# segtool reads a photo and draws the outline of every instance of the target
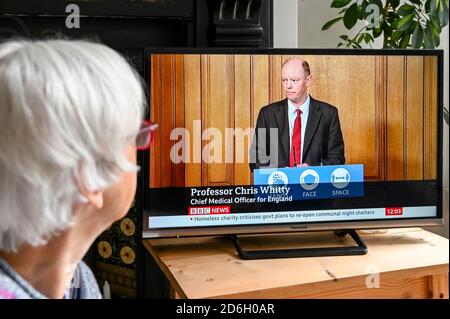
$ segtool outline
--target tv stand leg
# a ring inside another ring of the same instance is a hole
[[[336,230],[334,231],[336,236],[341,237],[342,237],[346,236],[349,232],[346,230]]]
[[[351,236],[357,245],[356,246],[342,247],[309,248],[291,249],[263,250],[256,250],[250,251],[244,249],[237,235],[226,235],[225,238],[232,241],[240,258],[246,260],[262,259],[285,258],[312,257],[332,256],[353,255],[366,255],[368,250],[366,246],[355,230],[343,230],[334,232],[339,236],[342,236],[348,234]]]

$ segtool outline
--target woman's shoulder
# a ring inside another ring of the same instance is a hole
[[[2,258],[0,258],[0,299],[44,299],[47,298],[36,290]]]
[[[0,299],[28,299],[32,298],[27,292],[24,288],[19,285],[16,280],[4,272],[0,269]]]
[[[89,267],[82,261],[78,263],[70,288],[71,292],[69,294],[70,298],[87,299],[101,299],[102,297],[96,280],[94,275]]]

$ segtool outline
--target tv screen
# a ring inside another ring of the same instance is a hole
[[[179,236],[283,232],[306,230],[359,229],[435,225],[442,224],[442,51],[433,50],[213,49],[154,49],[146,51],[149,89],[149,119],[158,124],[152,147],[142,163],[143,203],[143,238]]]

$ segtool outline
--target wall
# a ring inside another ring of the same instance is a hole
[[[340,41],[339,35],[346,34],[354,36],[359,28],[363,26],[363,22],[358,22],[352,31],[350,32],[345,28],[342,22],[336,23],[333,27],[326,31],[321,31],[323,25],[330,20],[336,17],[339,10],[334,8],[330,8],[331,0],[324,0],[320,1],[310,0],[298,0],[298,17],[299,21],[298,26],[298,39],[299,47],[306,48],[335,48]],[[373,48],[378,48],[382,47],[382,39],[380,37],[374,40]],[[366,49],[371,46],[365,45]]]
[[[443,165],[443,169],[444,179],[443,183],[444,191],[444,217],[445,225],[439,231],[439,233],[449,238],[449,125],[444,123]],[[444,50],[444,104],[448,108],[450,107],[449,100],[449,24],[444,29],[441,34],[441,44],[439,48]]]
[[[300,23],[298,16],[299,10],[298,6],[299,6],[298,0],[275,0],[273,7],[273,22],[274,28],[273,32],[274,40],[274,47],[279,48],[298,48],[298,30]]]

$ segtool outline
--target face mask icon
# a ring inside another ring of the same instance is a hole
[[[310,169],[306,169],[300,176],[300,180],[299,181],[302,188],[309,191],[315,189],[318,185],[320,181],[319,174],[315,171]]]

